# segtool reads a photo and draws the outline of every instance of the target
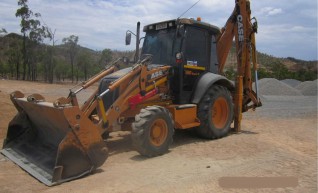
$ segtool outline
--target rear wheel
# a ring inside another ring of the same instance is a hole
[[[225,136],[229,133],[231,124],[233,120],[233,105],[231,95],[229,91],[224,86],[214,85],[207,91],[198,105],[198,118],[200,119],[201,125],[195,129],[200,137],[211,139],[220,138]]]
[[[141,110],[140,114],[135,116],[135,121],[132,125],[132,139],[133,145],[138,152],[142,155],[151,157],[161,155],[168,151],[169,147],[173,140],[174,126],[173,122],[172,117],[169,111],[165,108],[157,106],[152,106]]]

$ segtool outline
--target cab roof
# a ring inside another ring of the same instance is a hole
[[[217,34],[221,33],[220,28],[218,27],[205,22],[199,21],[196,20],[191,18],[192,19],[184,18],[179,18],[181,19],[176,19],[159,22],[151,24],[144,26],[143,31],[145,32],[153,30],[159,30],[161,29],[157,27],[161,25],[166,26],[166,28],[173,27],[177,25],[177,23],[182,24],[199,27],[207,30],[215,34]],[[163,27],[162,29],[164,29]]]

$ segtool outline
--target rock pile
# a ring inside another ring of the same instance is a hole
[[[297,86],[301,83],[301,81],[293,79],[285,79],[280,81],[290,86],[295,88]]]
[[[306,81],[301,83],[294,88],[298,89],[303,95],[308,96],[317,96],[317,87],[318,81],[316,80],[314,81]]]
[[[259,80],[258,84],[259,88],[259,94],[262,95],[268,95],[289,96],[317,96],[318,80],[312,81],[307,81],[303,82],[293,79],[287,79],[279,81],[279,80],[272,78],[266,78]],[[253,83],[253,88],[255,91],[255,86]]]
[[[273,78],[266,78],[259,80],[258,84],[259,86],[259,91],[261,95],[273,95],[286,96],[284,95],[293,96],[302,96],[302,93],[297,89],[292,87],[285,83]]]

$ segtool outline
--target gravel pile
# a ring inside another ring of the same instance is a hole
[[[259,91],[261,95],[271,95],[288,96],[302,96],[302,94],[299,90],[288,85],[276,79],[272,78],[266,78],[259,80],[258,84],[259,86]]]
[[[295,88],[297,86],[301,83],[301,81],[293,79],[285,79],[280,81],[290,86]]]
[[[317,96],[317,87],[318,81],[316,80],[314,81],[306,81],[301,83],[294,88],[298,89],[303,95],[308,96]]]

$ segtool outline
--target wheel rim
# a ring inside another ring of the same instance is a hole
[[[229,109],[228,104],[225,98],[221,97],[217,99],[216,100],[213,105],[211,111],[212,109],[212,121],[214,126],[218,129],[223,129],[225,126],[227,122],[229,113]]]
[[[151,127],[150,134],[150,141],[152,145],[157,146],[157,147],[162,145],[165,141],[167,137],[168,129],[168,127],[164,119],[158,119],[154,121]]]

